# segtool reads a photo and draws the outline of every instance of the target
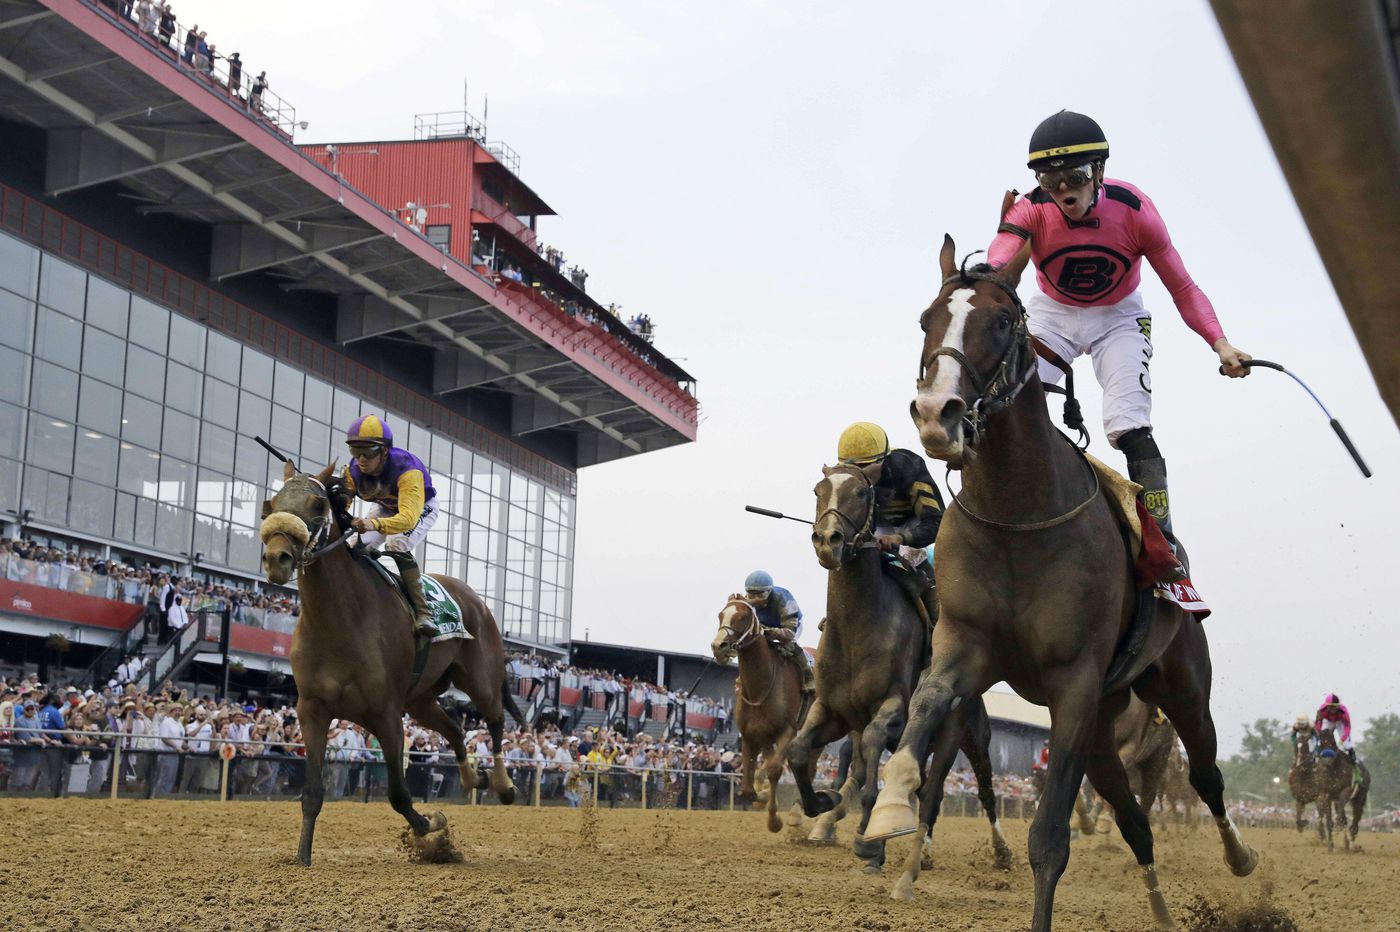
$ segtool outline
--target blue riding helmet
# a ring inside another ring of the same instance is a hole
[[[768,572],[761,570],[755,570],[746,577],[744,585],[746,592],[768,594],[772,589],[774,584],[772,576]]]

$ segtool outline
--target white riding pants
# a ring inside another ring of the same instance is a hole
[[[1332,731],[1338,747],[1344,751],[1350,750],[1354,748],[1354,743],[1350,734],[1344,740],[1340,739],[1340,731],[1330,722],[1324,722],[1321,731]]]
[[[1103,391],[1103,425],[1110,444],[1116,448],[1118,437],[1131,430],[1150,426],[1152,401],[1149,365],[1153,354],[1151,339],[1151,315],[1143,305],[1138,290],[1113,306],[1075,307],[1059,303],[1036,290],[1026,303],[1029,331],[1068,363],[1083,355],[1091,355],[1097,380]],[[1039,359],[1039,372],[1042,382],[1058,385],[1064,376],[1060,369]]]
[[[412,552],[426,537],[428,532],[436,522],[439,512],[438,504],[435,497],[426,502],[418,523],[408,533],[385,535],[376,531],[363,532],[360,536],[361,542],[366,546],[387,551],[402,552]],[[376,503],[371,518],[391,518],[396,512]]]

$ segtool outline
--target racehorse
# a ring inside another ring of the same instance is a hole
[[[1178,819],[1178,802],[1181,806],[1180,817],[1191,830],[1195,830],[1198,826],[1195,815],[1195,811],[1199,798],[1190,785],[1187,764],[1181,750],[1179,741],[1174,740],[1170,749],[1158,798],[1162,806],[1162,824]]]
[[[402,768],[404,711],[445,737],[453,750],[465,789],[479,788],[476,770],[467,754],[462,731],[436,701],[450,682],[469,695],[489,730],[494,761],[490,784],[504,805],[514,801],[515,789],[505,770],[501,746],[504,712],[507,707],[519,721],[520,712],[506,690],[504,652],[497,623],[483,600],[462,581],[434,575],[460,606],[464,623],[474,639],[451,639],[431,644],[421,662],[416,662],[411,608],[378,571],[347,548],[348,516],[338,499],[341,495],[333,464],[315,476],[299,474],[288,461],[281,490],[263,504],[264,571],[269,581],[282,586],[297,571],[301,608],[289,655],[298,693],[297,711],[306,748],[306,769],[298,860],[309,866],[316,820],[323,805],[322,769],[329,722],[333,717],[357,722],[378,737],[384,755],[390,803],[419,837],[447,826],[442,812],[426,818],[415,811]]]
[[[1329,821],[1323,802],[1319,798],[1319,787],[1317,758],[1312,749],[1313,730],[1310,723],[1304,727],[1295,727],[1293,731],[1295,756],[1293,764],[1288,773],[1288,784],[1295,803],[1295,821],[1297,832],[1302,833],[1305,827],[1304,812],[1307,805],[1316,802],[1319,812],[1317,831],[1319,840],[1327,840],[1328,834],[1324,823]]]
[[[883,751],[894,746],[905,727],[908,701],[927,661],[924,620],[903,587],[883,570],[883,556],[873,538],[876,505],[874,489],[881,468],[879,463],[866,466],[844,465],[823,468],[823,480],[816,486],[817,514],[811,538],[819,563],[828,570],[827,615],[816,663],[817,696],[789,750],[788,757],[806,815],[817,816],[844,802],[843,794],[829,790],[817,793],[811,784],[819,749],[845,734],[852,734],[852,774],[860,788],[862,812],[853,847],[870,872],[878,872],[884,863],[884,841],[869,842],[863,837],[879,787],[879,765]],[[912,898],[912,885],[943,791],[943,782],[960,745],[978,776],[979,796],[992,829],[994,847],[1010,856],[998,822],[989,755],[990,725],[980,696],[970,704],[967,725],[938,748],[920,813],[923,842],[913,850],[892,895],[904,899]]]
[[[767,827],[772,832],[781,831],[782,823],[777,814],[777,787],[786,759],[787,747],[801,722],[802,704],[801,675],[770,644],[755,610],[740,594],[733,594],[719,613],[720,626],[711,646],[715,661],[724,667],[737,655],[739,659],[739,680],[736,687],[735,722],[742,738],[742,761],[739,799],[749,803],[756,798],[754,776],[757,757],[762,753],[767,784]]]
[[[1112,505],[1084,456],[1052,427],[1016,285],[1029,258],[1029,246],[1003,268],[956,266],[952,238],[945,237],[940,259],[943,280],[937,297],[920,319],[925,338],[912,416],[927,454],[963,471],[964,481],[940,528],[937,579],[942,614],[933,634],[932,666],[919,685],[899,747],[885,768],[886,783],[866,831],[869,837],[888,837],[917,829],[914,801],[928,744],[961,727],[971,700],[1002,679],[1024,698],[1049,707],[1052,722],[1046,796],[1030,828],[1029,849],[1035,892],[1033,931],[1051,929],[1055,888],[1069,858],[1068,817],[1083,774],[1114,809],[1118,827],[1140,865],[1153,914],[1161,926],[1172,922],[1156,876],[1151,825],[1133,795],[1113,741],[1113,722],[1128,702],[1128,688],[1166,712],[1188,749],[1191,782],[1214,814],[1230,869],[1240,877],[1252,872],[1258,861],[1226,813],[1209,703],[1211,667],[1204,629],[1168,600],[1145,598],[1148,625],[1133,624],[1138,597],[1131,554]]]
[[[1349,851],[1359,831],[1359,823],[1369,793],[1370,775],[1366,765],[1358,760],[1354,765],[1349,757],[1338,748],[1333,731],[1326,728],[1318,734],[1320,761],[1317,774],[1318,806],[1322,813],[1329,850],[1333,850],[1333,809],[1346,847]],[[1352,809],[1351,823],[1348,831],[1347,806],[1349,801]]]

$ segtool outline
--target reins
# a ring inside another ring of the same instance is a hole
[[[1038,522],[1026,523],[1007,523],[997,522],[981,517],[969,509],[947,481],[947,476],[953,471],[950,466],[945,474],[945,483],[954,502],[962,511],[975,521],[985,526],[1000,530],[1022,532],[1036,531],[1055,527],[1073,520],[1088,508],[1100,496],[1101,488],[1098,471],[1086,462],[1082,450],[1064,435],[1060,435],[1080,456],[1080,460],[1085,463],[1094,479],[1094,486],[1090,496],[1078,505],[1066,512],[1053,518]]]
[[[859,550],[878,548],[878,544],[874,539],[873,531],[877,510],[874,485],[864,471],[854,466],[842,466],[833,467],[832,471],[839,470],[858,475],[865,484],[870,494],[868,507],[863,524],[857,526],[855,521],[835,506],[829,506],[821,512],[813,523],[817,524],[828,514],[833,514],[845,525],[855,531],[851,538],[851,546],[852,556],[841,562],[847,562]]]
[[[305,545],[300,545],[287,531],[279,531],[271,535],[285,537],[292,543],[298,546],[299,552],[296,563],[299,570],[303,570],[324,555],[345,544],[351,535],[347,530],[328,542],[331,526],[336,520],[333,518],[321,521],[317,529],[308,539]],[[283,490],[295,483],[304,481],[314,486],[319,497],[331,503],[329,492],[324,484],[311,475],[298,475],[284,483]]]

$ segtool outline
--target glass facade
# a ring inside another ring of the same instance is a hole
[[[426,571],[461,577],[487,600],[506,634],[549,643],[568,640],[575,497],[249,347],[5,234],[0,234],[0,511],[32,511],[34,521],[184,562],[197,553],[202,567],[259,577],[261,549],[257,528],[265,490],[280,487],[282,469],[253,439],[261,435],[310,470],[346,456],[341,432],[356,416],[373,412],[388,419],[400,443],[424,459],[431,471],[442,513],[417,554]]]

